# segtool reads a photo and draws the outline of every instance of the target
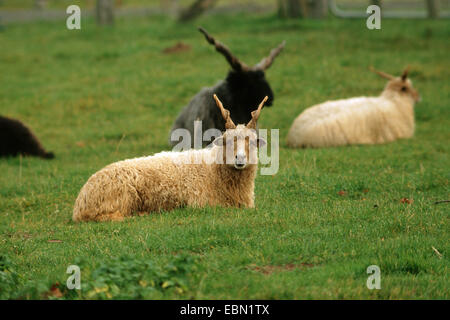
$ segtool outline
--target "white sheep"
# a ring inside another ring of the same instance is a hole
[[[326,102],[306,109],[295,119],[288,133],[287,144],[291,147],[326,147],[357,144],[379,144],[393,141],[397,139],[412,137],[414,132],[414,105],[419,99],[419,94],[413,87],[411,82],[407,77],[408,72],[407,68],[399,78],[380,71],[372,70],[389,81],[379,97],[360,97]]]
[[[128,216],[135,214],[141,215],[153,211],[164,211],[186,206],[195,207],[213,206],[254,207],[254,180],[256,176],[258,159],[257,152],[257,146],[264,143],[263,139],[257,137],[256,130],[256,123],[262,108],[268,97],[264,99],[256,110],[252,112],[252,118],[247,125],[235,125],[230,117],[230,112],[225,108],[215,94],[214,97],[226,123],[226,130],[222,136],[214,140],[212,148],[179,152],[163,152],[152,156],[126,160],[114,163],[102,169],[90,177],[87,182],[82,188],[76,200],[73,213],[73,221],[119,221]]]

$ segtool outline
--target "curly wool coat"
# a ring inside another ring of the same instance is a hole
[[[152,156],[120,161],[107,166],[90,177],[81,190],[76,200],[73,215],[73,221],[98,221],[121,220],[125,217],[135,214],[139,215],[154,211],[166,211],[185,206],[196,207],[213,206],[254,207],[254,181],[257,170],[257,164],[249,164],[244,170],[237,170],[231,166],[214,160],[223,155],[218,145],[209,149],[193,150],[181,152],[163,152]],[[257,153],[250,156],[257,159]]]
[[[414,133],[414,104],[418,99],[418,94],[412,87],[410,79],[404,81],[398,78],[389,82],[379,97],[360,97],[326,102],[306,109],[295,119],[288,133],[287,144],[291,147],[313,147],[317,148],[356,144],[378,144],[390,142],[402,138],[411,138]],[[401,91],[405,86],[411,91],[408,92]]]

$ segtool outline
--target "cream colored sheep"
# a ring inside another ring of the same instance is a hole
[[[186,206],[194,207],[215,206],[254,207],[254,181],[257,170],[257,146],[264,141],[256,136],[256,122],[267,97],[261,103],[256,111],[252,112],[252,120],[246,125],[235,126],[230,117],[229,111],[223,107],[218,98],[214,95],[217,104],[226,122],[224,135],[214,140],[212,148],[179,152],[163,152],[152,156],[126,160],[114,163],[102,169],[90,177],[87,182],[82,188],[75,203],[73,214],[73,221],[119,221],[128,216],[135,214],[141,215],[153,211],[164,211]]]
[[[414,130],[414,104],[420,99],[417,91],[413,89],[412,82],[407,78],[408,70],[404,71],[400,77],[395,77],[386,73],[373,70],[378,74],[390,80],[379,97],[360,97],[326,102],[306,109],[295,119],[288,133],[287,144],[291,147],[326,147],[356,144],[377,144],[389,142],[402,138],[409,138],[413,136]]]

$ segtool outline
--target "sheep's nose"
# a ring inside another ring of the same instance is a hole
[[[246,159],[245,155],[236,155],[235,160],[235,166],[238,168],[243,168],[246,164]]]

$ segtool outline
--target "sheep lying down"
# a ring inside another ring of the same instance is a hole
[[[210,35],[205,29],[199,27],[199,31],[204,35],[207,42],[215,47],[216,51],[222,54],[226,59],[232,68],[225,79],[219,82],[214,86],[201,89],[183,109],[175,120],[169,135],[169,145],[174,146],[178,143],[178,139],[172,136],[173,132],[180,128],[186,129],[190,131],[192,137],[194,137],[194,122],[200,119],[203,132],[213,128],[223,131],[224,125],[222,117],[214,102],[211,98],[214,92],[220,96],[223,102],[228,105],[231,112],[232,119],[237,123],[246,123],[250,121],[252,108],[259,103],[264,96],[268,96],[268,100],[264,106],[271,106],[274,100],[274,95],[269,83],[265,77],[265,73],[283,49],[285,45],[284,41],[277,47],[271,50],[270,54],[254,66],[249,66],[232,53],[230,49]],[[194,139],[192,139],[191,144],[194,148]],[[206,146],[206,142],[203,142],[203,146]]]
[[[0,116],[0,157],[18,156],[19,155],[40,157],[46,159],[54,159],[54,153],[46,151],[34,133],[24,124],[18,120]]]
[[[224,118],[226,122],[226,130],[224,134],[215,140],[212,148],[179,152],[162,152],[152,156],[126,160],[114,163],[102,169],[90,177],[81,190],[76,200],[73,213],[73,221],[116,221],[135,214],[139,215],[154,211],[165,211],[184,206],[197,207],[211,206],[254,207],[254,181],[257,170],[257,146],[264,142],[258,137],[255,130],[257,119],[267,97],[252,114],[252,120],[246,125],[234,125],[230,117],[229,111],[223,107],[218,98],[214,96]],[[230,145],[230,141],[237,142]]]
[[[360,97],[326,102],[306,109],[295,119],[288,133],[287,144],[291,147],[326,147],[356,144],[378,144],[390,142],[402,138],[411,138],[414,133],[414,104],[419,98],[418,92],[413,89],[411,81],[407,77],[407,69],[402,76],[397,78],[381,72],[377,72],[390,80],[379,97]]]

